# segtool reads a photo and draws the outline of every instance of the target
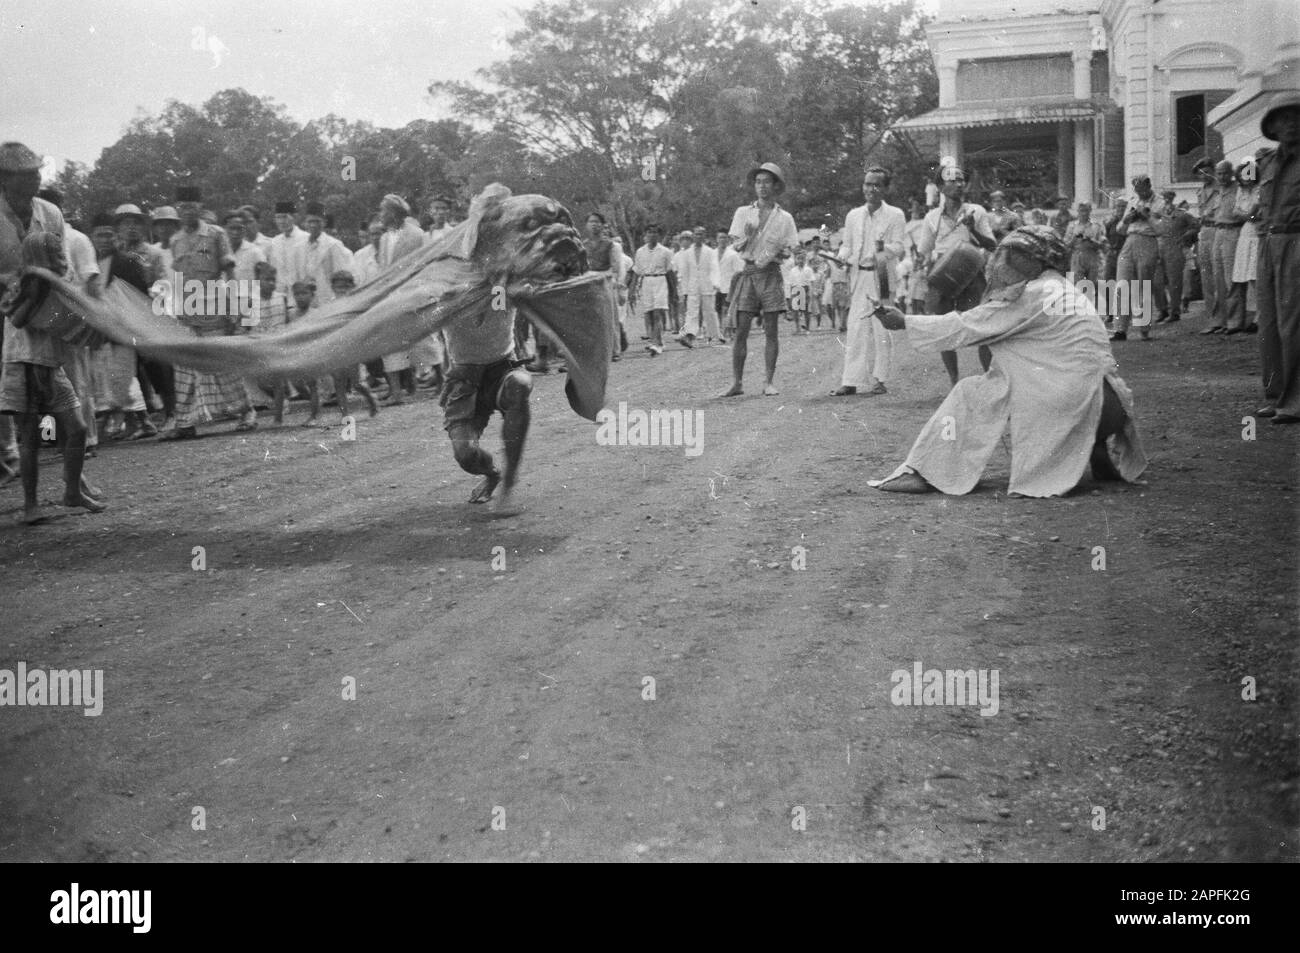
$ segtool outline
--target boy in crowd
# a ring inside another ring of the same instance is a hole
[[[795,250],[792,262],[786,275],[786,296],[790,318],[795,324],[795,334],[809,334],[809,325],[810,299],[814,274],[807,262],[806,251],[801,247]]]

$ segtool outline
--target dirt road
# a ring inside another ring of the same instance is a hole
[[[1200,338],[1195,318],[1151,343],[1116,344],[1151,462],[1148,486],[1092,488],[1057,501],[1006,499],[1007,455],[999,452],[978,491],[964,498],[887,496],[865,485],[893,468],[945,391],[940,365],[901,346],[903,374],[886,397],[831,399],[843,351],[833,334],[783,340],[779,398],[708,399],[727,384],[728,350],[629,356],[613,369],[609,406],[703,410],[703,448],[598,446],[594,426],[568,411],[557,376],[537,380],[534,427],[514,507],[467,506],[472,480],[456,468],[432,400],[359,421],[357,440],[289,425],[240,435],[219,423],[195,443],[111,445],[90,466],[110,499],[105,515],[67,515],[32,529],[14,527],[19,489],[0,490],[0,668],[103,669],[103,715],[62,708],[0,707],[0,860],[1294,860],[1297,840],[1297,432],[1260,421],[1255,440],[1243,440],[1243,419],[1258,402],[1254,338]],[[893,705],[891,674],[921,668],[998,671],[998,707]],[[47,457],[42,497],[56,498],[56,471]]]

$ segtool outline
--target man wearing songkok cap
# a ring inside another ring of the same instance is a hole
[[[1260,123],[1263,135],[1279,145],[1257,159],[1260,222],[1256,225],[1260,236],[1257,284],[1258,320],[1264,389],[1267,402],[1257,413],[1271,417],[1274,424],[1300,423],[1300,92],[1275,93],[1273,102]]]
[[[183,293],[172,295],[182,303],[177,320],[199,337],[230,335],[235,332],[240,317],[228,305],[226,281],[233,271],[234,261],[226,232],[221,227],[202,220],[201,194],[197,186],[178,186],[176,197],[182,228],[172,238],[170,247],[173,255],[173,281]],[[214,418],[231,413],[240,414],[236,430],[244,431],[256,429],[256,415],[239,375],[222,372],[204,372],[177,366],[175,372],[176,406],[176,427],[159,435],[162,440],[189,439],[197,436],[196,424],[205,411]],[[202,294],[192,294],[186,284],[201,281]]]
[[[947,494],[965,494],[974,488],[1009,424],[1011,437],[1010,493],[1034,497],[1063,495],[1075,487],[1090,466],[1094,480],[1136,480],[1147,465],[1132,418],[1132,397],[1117,371],[1103,324],[1089,300],[1064,278],[1067,248],[1051,226],[1025,226],[1010,233],[996,249],[988,268],[989,294],[984,302],[968,310],[940,315],[905,315],[890,306],[878,309],[876,316],[889,329],[906,329],[912,346],[929,351],[986,344],[994,358],[984,376],[961,379],[923,428],[904,464],[886,479],[870,484],[886,491],[916,493],[937,489]]]
[[[272,240],[270,249],[267,253],[267,261],[275,269],[277,280],[276,290],[286,295],[290,292],[292,285],[306,277],[299,270],[304,261],[299,254],[299,249],[307,240],[307,233],[296,225],[296,202],[286,200],[276,202],[274,218],[278,233]]]
[[[6,422],[0,432],[0,452],[5,472],[17,465],[23,479],[24,509],[19,521],[29,524],[42,521],[37,495],[39,437],[38,430],[41,414],[52,414],[64,439],[64,505],[102,512],[104,505],[83,491],[82,474],[85,452],[86,427],[79,416],[80,403],[61,364],[60,341],[28,323],[37,311],[44,284],[29,278],[25,284],[21,279],[26,265],[42,265],[61,275],[66,269],[62,238],[66,225],[57,206],[38,197],[42,158],[20,142],[0,143],[0,314],[4,315],[2,358],[0,365],[0,417]],[[20,440],[17,461],[13,460],[15,429]]]
[[[779,351],[778,333],[781,316],[785,310],[785,292],[780,263],[799,244],[794,218],[775,201],[785,190],[784,174],[778,164],[767,162],[752,170],[748,178],[756,197],[756,202],[736,209],[728,233],[745,265],[734,281],[728,308],[736,314],[736,331],[733,341],[733,385],[722,397],[743,395],[743,376],[748,350],[748,335],[754,319],[761,316],[766,336],[764,355],[766,382],[763,392],[766,396],[778,395],[774,380]]]

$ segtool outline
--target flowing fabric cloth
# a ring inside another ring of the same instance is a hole
[[[499,200],[511,193],[502,186],[490,186],[474,201],[468,218],[434,242],[404,257],[344,298],[337,299],[284,328],[264,335],[197,337],[167,314],[156,314],[149,298],[132,290],[127,305],[114,307],[94,299],[46,269],[30,269],[48,282],[63,319],[48,328],[64,338],[91,329],[108,339],[132,346],[149,357],[195,370],[238,373],[242,377],[273,378],[319,375],[404,350],[454,321],[475,320],[491,308],[501,306],[501,290],[511,305],[560,346],[568,365],[567,396],[574,411],[593,421],[603,405],[612,345],[613,318],[608,275],[590,274],[536,288],[524,281],[502,289],[493,287],[482,267],[473,260],[485,200]]]
[[[1147,463],[1135,425],[1131,392],[1119,376],[1103,324],[1089,300],[1055,271],[1028,283],[1014,300],[989,300],[970,310],[942,315],[909,315],[906,319],[909,342],[919,350],[939,351],[986,344],[992,351],[993,361],[986,375],[961,379],[919,434],[906,460],[887,480],[913,469],[944,494],[964,494],[973,489],[1009,424],[1011,439],[1010,492],[1035,497],[1063,495],[1078,484],[1089,461],[1102,411],[1105,382],[1111,385],[1128,416],[1124,429],[1113,438],[1114,465],[1127,482],[1137,480]]]

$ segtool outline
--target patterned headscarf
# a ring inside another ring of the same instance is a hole
[[[1014,230],[1003,239],[999,246],[1017,249],[1039,261],[1046,267],[1064,273],[1068,266],[1068,252],[1062,239],[1050,225],[1027,225]]]

